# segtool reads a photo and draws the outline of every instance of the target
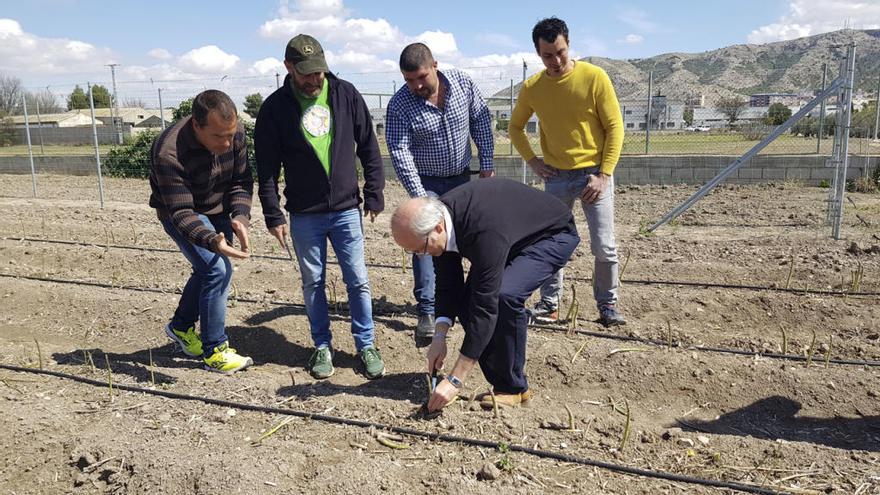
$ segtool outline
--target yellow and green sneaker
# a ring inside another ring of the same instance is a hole
[[[201,357],[203,353],[201,338],[197,335],[193,326],[183,331],[172,328],[170,323],[165,326],[165,331],[168,337],[179,345],[183,353],[192,357]]]
[[[205,369],[230,375],[253,364],[253,362],[251,358],[237,354],[235,349],[230,348],[227,341],[215,347],[211,356],[203,358],[205,365]]]

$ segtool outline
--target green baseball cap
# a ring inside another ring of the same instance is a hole
[[[285,60],[294,64],[294,67],[298,74],[305,75],[312,74],[318,72],[328,72],[329,70],[324,56],[324,52],[319,42],[314,38],[305,34],[300,34],[291,39],[287,45],[285,53]]]

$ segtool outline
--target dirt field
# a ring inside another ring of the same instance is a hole
[[[31,198],[30,176],[1,176],[0,187],[0,363],[53,370],[106,381],[108,358],[113,382],[500,442],[639,468],[756,485],[787,493],[880,493],[880,428],[878,366],[825,363],[825,359],[880,361],[880,295],[832,295],[822,291],[880,293],[880,205],[880,195],[851,195],[841,241],[834,241],[824,223],[826,190],[789,184],[720,188],[675,222],[648,236],[638,232],[695,191],[694,187],[620,187],[617,198],[617,234],[625,267],[621,307],[630,324],[610,331],[598,326],[590,288],[592,258],[585,241],[566,272],[576,287],[580,310],[576,328],[601,335],[566,334],[564,324],[530,331],[528,373],[536,398],[528,408],[502,410],[498,418],[469,404],[468,396],[487,387],[478,371],[470,376],[461,400],[433,421],[414,419],[410,415],[425,400],[424,351],[413,346],[412,275],[390,237],[387,213],[365,228],[378,343],[389,372],[382,380],[366,381],[356,363],[338,265],[328,269],[340,304],[333,317],[337,372],[330,380],[315,382],[304,369],[311,345],[296,266],[270,240],[257,203],[251,232],[254,252],[265,256],[237,263],[227,321],[233,347],[254,359],[256,366],[231,378],[210,373],[173,349],[163,332],[189,268],[160,227],[147,203],[149,187],[145,181],[108,180],[105,209],[98,208],[95,178],[39,176],[39,199]],[[0,493],[476,493],[731,493],[723,489],[625,474],[498,449],[403,437],[404,449],[392,449],[378,442],[367,429],[297,417],[258,442],[286,417],[117,390],[93,386],[59,378],[0,370]],[[755,356],[783,352],[803,356],[812,350],[812,363]],[[405,196],[399,185],[388,184],[388,210]],[[669,342],[671,346],[605,338],[614,336]],[[702,351],[698,346],[747,351],[747,355]],[[460,327],[450,343],[450,362],[461,340]]]

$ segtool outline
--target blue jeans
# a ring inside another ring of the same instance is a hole
[[[351,331],[358,351],[374,344],[374,327],[372,318],[371,295],[367,271],[364,259],[364,242],[360,212],[358,208],[335,212],[290,214],[291,235],[301,274],[304,300],[312,337],[315,347],[331,347],[332,336],[330,329],[329,310],[325,291],[326,275],[327,240],[331,243],[339,263],[347,290],[351,319]]]
[[[413,294],[417,302],[418,315],[432,315],[436,312],[434,308],[435,288],[435,278],[432,255],[412,255],[414,282]],[[460,175],[449,177],[436,177],[423,175],[419,176],[425,190],[441,195],[469,181],[470,177],[469,170]]]
[[[580,196],[587,183],[589,176],[598,172],[599,166],[575,170],[557,170],[558,174],[545,180],[545,191],[559,199],[570,208],[577,199],[580,203],[588,223],[591,253],[595,256],[593,289],[595,301],[599,307],[608,304],[616,304],[618,299],[619,277],[619,267],[614,228],[614,184],[613,177],[609,180],[607,188],[597,202],[591,204],[580,200]],[[563,284],[563,271],[562,268],[541,287],[541,302],[552,307],[558,307],[559,297]]]
[[[228,258],[207,249],[192,244],[176,229],[171,220],[166,218],[161,221],[165,231],[174,241],[192,267],[192,273],[185,285],[177,308],[171,322],[173,329],[185,330],[200,320],[200,332],[204,356],[211,356],[213,349],[228,340],[225,330],[225,317],[227,298],[233,270]],[[208,216],[197,215],[209,229],[223,233],[226,239],[232,239],[233,233],[230,220],[225,214]]]

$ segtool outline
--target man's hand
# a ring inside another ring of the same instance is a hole
[[[289,226],[285,223],[279,225],[268,229],[271,235],[276,238],[279,242],[282,248],[287,249],[288,227]]]
[[[233,231],[235,235],[238,239],[241,247],[241,252],[249,253],[249,241],[248,228],[245,224],[238,220],[233,219],[231,222],[231,226]]]
[[[495,173],[494,169],[492,170],[481,170],[479,174],[480,178],[487,178],[494,177]]]
[[[611,177],[602,173],[590,175],[588,182],[581,194],[582,200],[591,204],[596,202],[601,199],[602,195],[607,188],[610,178]]]
[[[442,338],[435,336],[427,352],[427,367],[429,375],[433,374],[434,370],[442,369],[445,358],[447,354],[447,345],[445,337]]]
[[[217,253],[228,257],[238,259],[248,259],[250,255],[249,252],[241,251],[227,244],[225,237],[223,233],[219,233],[215,238],[212,245],[213,251]]]
[[[374,223],[376,218],[381,212],[379,211],[368,210],[364,210],[364,215],[365,219],[368,215],[371,223]]]
[[[438,384],[432,393],[427,405],[428,412],[433,412],[441,409],[446,405],[458,394],[459,390],[448,381],[445,379],[438,383]]]
[[[535,157],[527,162],[535,174],[544,179],[557,175],[557,170],[553,167],[546,164],[543,159],[538,157]]]

